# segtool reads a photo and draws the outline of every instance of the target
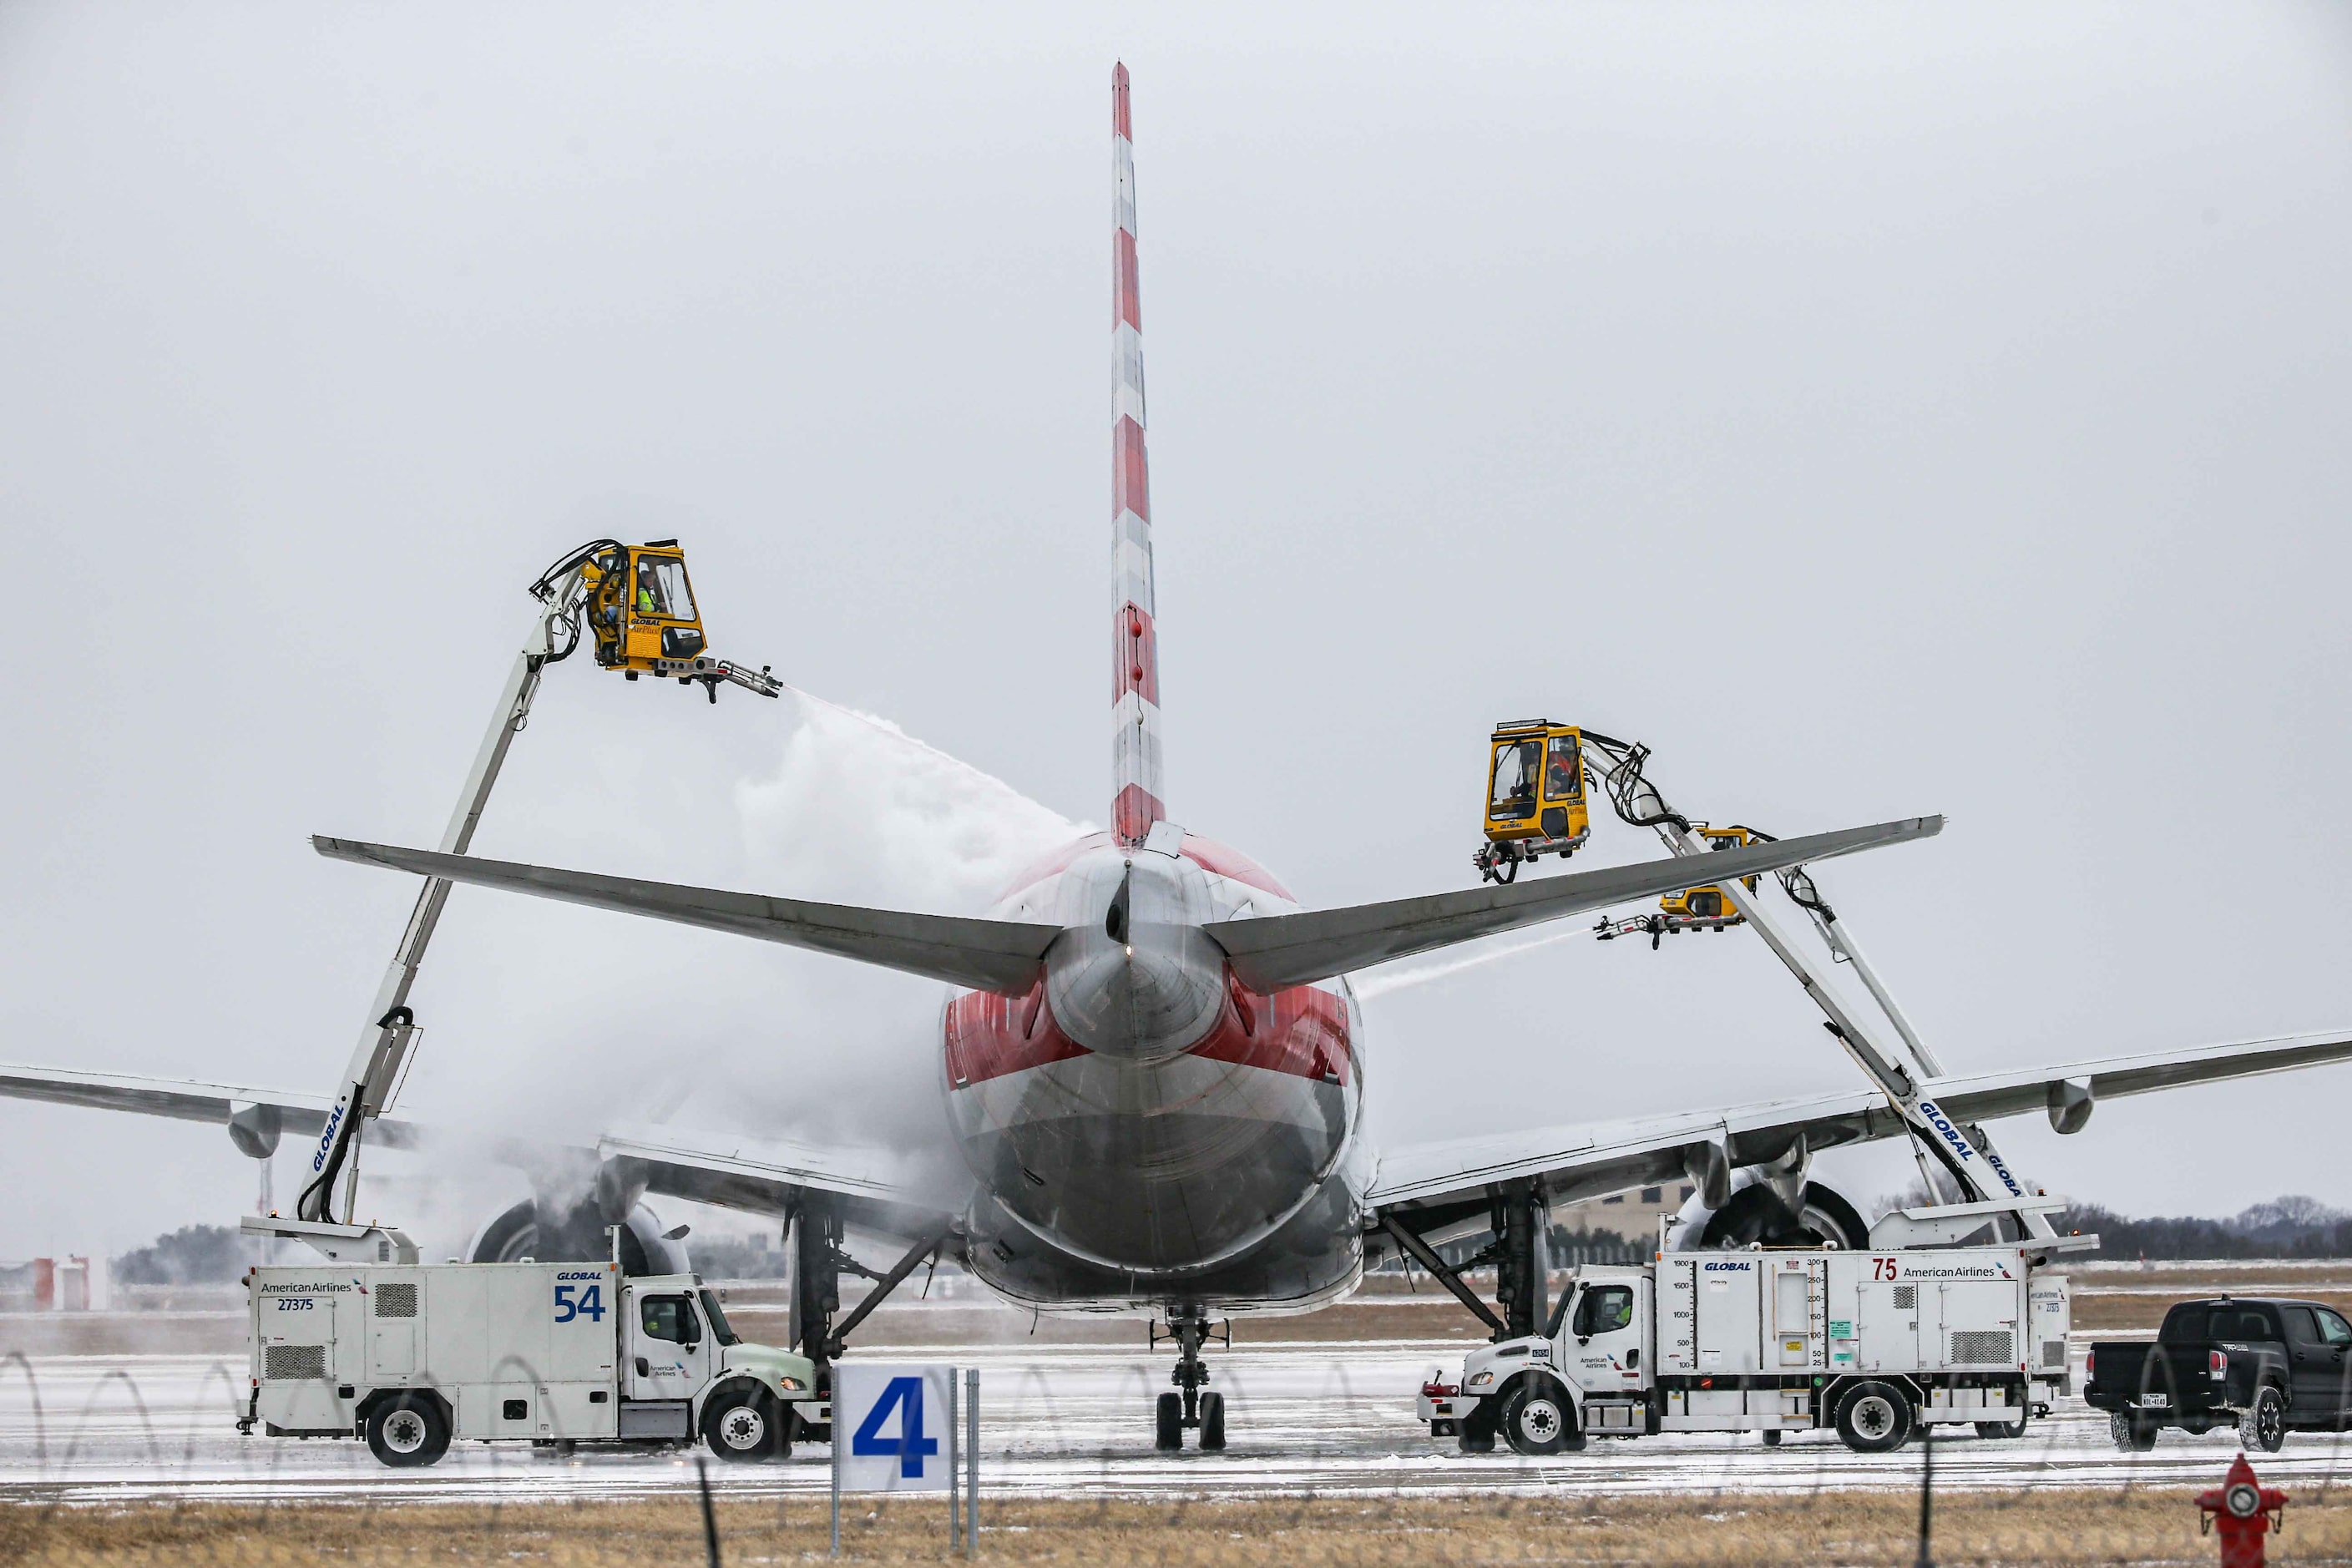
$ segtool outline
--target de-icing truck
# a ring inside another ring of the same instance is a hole
[[[1433,1436],[1456,1436],[1465,1451],[1490,1451],[1498,1434],[1519,1454],[1544,1455],[1583,1448],[1588,1436],[1633,1437],[1666,1432],[1760,1432],[1769,1445],[1790,1431],[1833,1428],[1849,1447],[1866,1453],[1898,1448],[1921,1424],[1968,1423],[1984,1436],[2020,1436],[2067,1388],[2068,1283],[2063,1274],[2032,1269],[2021,1247],[1995,1246],[1865,1252],[1828,1249],[1661,1252],[1649,1266],[1580,1268],[1571,1273],[1542,1334],[1483,1346],[1469,1354],[1458,1383],[1432,1373],[1418,1405]]]
[[[695,1276],[627,1277],[613,1263],[375,1263],[257,1268],[249,1272],[250,1396],[238,1429],[278,1436],[362,1437],[386,1466],[430,1466],[455,1437],[558,1444],[705,1442],[721,1458],[746,1461],[789,1455],[795,1421],[822,1422],[811,1362],[787,1351],[745,1342],[732,1331],[716,1295]],[[310,1226],[305,1230],[359,1231],[362,1227]]]

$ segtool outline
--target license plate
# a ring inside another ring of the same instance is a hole
[[[2146,1408],[2168,1408],[2169,1404],[2168,1394],[2164,1393],[2150,1393],[2144,1396],[2141,1403]]]

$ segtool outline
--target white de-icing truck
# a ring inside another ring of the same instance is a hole
[[[304,1437],[362,1437],[385,1466],[431,1466],[456,1437],[551,1444],[688,1443],[698,1435],[721,1458],[748,1461],[789,1455],[796,1411],[814,1418],[814,1367],[805,1357],[742,1341],[731,1330],[716,1295],[692,1275],[625,1278],[614,1263],[380,1263],[369,1261],[255,1268],[249,1272],[251,1393],[239,1432]]]
[[[2020,1436],[2067,1388],[2068,1281],[2063,1274],[2033,1269],[2017,1245],[1864,1252],[1829,1249],[1661,1252],[1650,1266],[1578,1268],[1571,1275],[1543,1333],[1474,1350],[1455,1384],[1433,1373],[1423,1388],[1418,1411],[1434,1436],[1456,1436],[1466,1452],[1490,1451],[1498,1434],[1519,1454],[1537,1456],[1582,1449],[1588,1436],[1633,1437],[1667,1432],[1759,1432],[1772,1445],[1787,1432],[1832,1428],[1851,1448],[1868,1453],[1899,1448],[1921,1424],[1971,1423],[1981,1436]]]

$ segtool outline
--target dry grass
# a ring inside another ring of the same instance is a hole
[[[1149,1564],[1332,1565],[1336,1568],[1505,1563],[1647,1563],[1730,1568],[1772,1563],[1910,1564],[1916,1554],[1916,1500],[1900,1493],[1844,1493],[1805,1499],[1740,1497],[1612,1500],[1343,1497],[1262,1501],[1011,1501],[983,1504],[982,1560],[1106,1568]],[[51,1509],[27,1505],[0,1506],[0,1562],[27,1564],[429,1564],[490,1561],[578,1568],[702,1562],[701,1521],[691,1498],[637,1502],[488,1506]],[[2094,1493],[2042,1488],[2026,1496],[1960,1495],[1938,1500],[1934,1557],[1946,1564],[2210,1563],[2217,1556],[2185,1491]],[[822,1503],[721,1503],[719,1513],[725,1562],[744,1564],[824,1558],[828,1538]],[[932,1563],[947,1556],[943,1504],[930,1500],[856,1509],[844,1522],[845,1560],[866,1563]],[[2273,1562],[2352,1562],[2352,1501],[2292,1506]]]
[[[2077,1332],[2097,1333],[2142,1331],[2154,1333],[2168,1308],[2177,1301],[2217,1294],[2221,1288],[2185,1289],[2176,1292],[2137,1294],[2085,1291],[2078,1288],[2073,1300],[2073,1327]],[[2352,1294],[2337,1291],[2275,1288],[2260,1291],[2242,1286],[2233,1286],[2242,1295],[2270,1294],[2318,1301],[2352,1314]]]

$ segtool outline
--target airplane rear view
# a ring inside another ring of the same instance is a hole
[[[1856,1020],[1830,1023],[1871,1081],[1850,1091],[1379,1150],[1361,1132],[1378,1068],[1350,973],[1497,934],[1703,886],[1748,910],[1740,884],[1941,832],[1932,814],[1779,840],[1741,834],[1696,860],[1680,847],[1660,859],[1313,911],[1252,856],[1180,824],[1164,782],[1160,647],[1129,81],[1122,64],[1112,85],[1110,827],[1068,842],[1024,871],[980,915],[946,916],[660,882],[471,857],[462,835],[432,850],[320,837],[320,855],[427,878],[427,888],[468,884],[793,946],[925,978],[947,986],[935,1038],[924,1040],[965,1176],[946,1184],[907,1177],[879,1157],[747,1134],[664,1126],[604,1128],[567,1151],[595,1176],[589,1197],[548,1195],[485,1230],[477,1258],[603,1257],[601,1226],[631,1226],[647,1192],[727,1205],[782,1222],[791,1241],[795,1342],[823,1373],[878,1298],[928,1257],[952,1257],[1002,1297],[1039,1310],[1128,1313],[1163,1322],[1177,1348],[1176,1389],[1158,1403],[1159,1442],[1223,1446],[1224,1410],[1201,1356],[1214,1322],[1241,1312],[1307,1310],[1347,1295],[1378,1262],[1406,1255],[1429,1267],[1444,1240],[1491,1232],[1501,1248],[1538,1233],[1553,1206],[1659,1181],[1693,1179],[1708,1215],[1758,1186],[1819,1241],[1865,1246],[1868,1227],[1808,1176],[1818,1152],[1880,1139],[1915,1138],[1964,1184],[1997,1158],[1979,1122],[2045,1109],[2061,1131],[2077,1131],[2099,1098],[2352,1058],[2352,1034],[2243,1044],[1974,1077],[1906,1068]],[[249,1153],[288,1129],[320,1139],[306,1221],[347,1220],[356,1177],[336,1175],[359,1138],[422,1147],[432,1129],[382,1113],[364,1061],[331,1097],[34,1068],[0,1068],[0,1094],[226,1122]],[[889,1237],[907,1249],[870,1301],[845,1316],[836,1295],[850,1230]],[[1505,1259],[1505,1321],[1465,1298],[1500,1333],[1541,1319],[1540,1251]],[[1990,1216],[2032,1235],[2032,1197],[2001,1168]],[[658,648],[644,656],[656,674],[767,689],[748,668],[658,664]],[[630,1244],[660,1273],[662,1238],[642,1226]],[[387,1008],[370,1028],[406,1028]],[[1758,906],[1758,933],[1783,942]]]

